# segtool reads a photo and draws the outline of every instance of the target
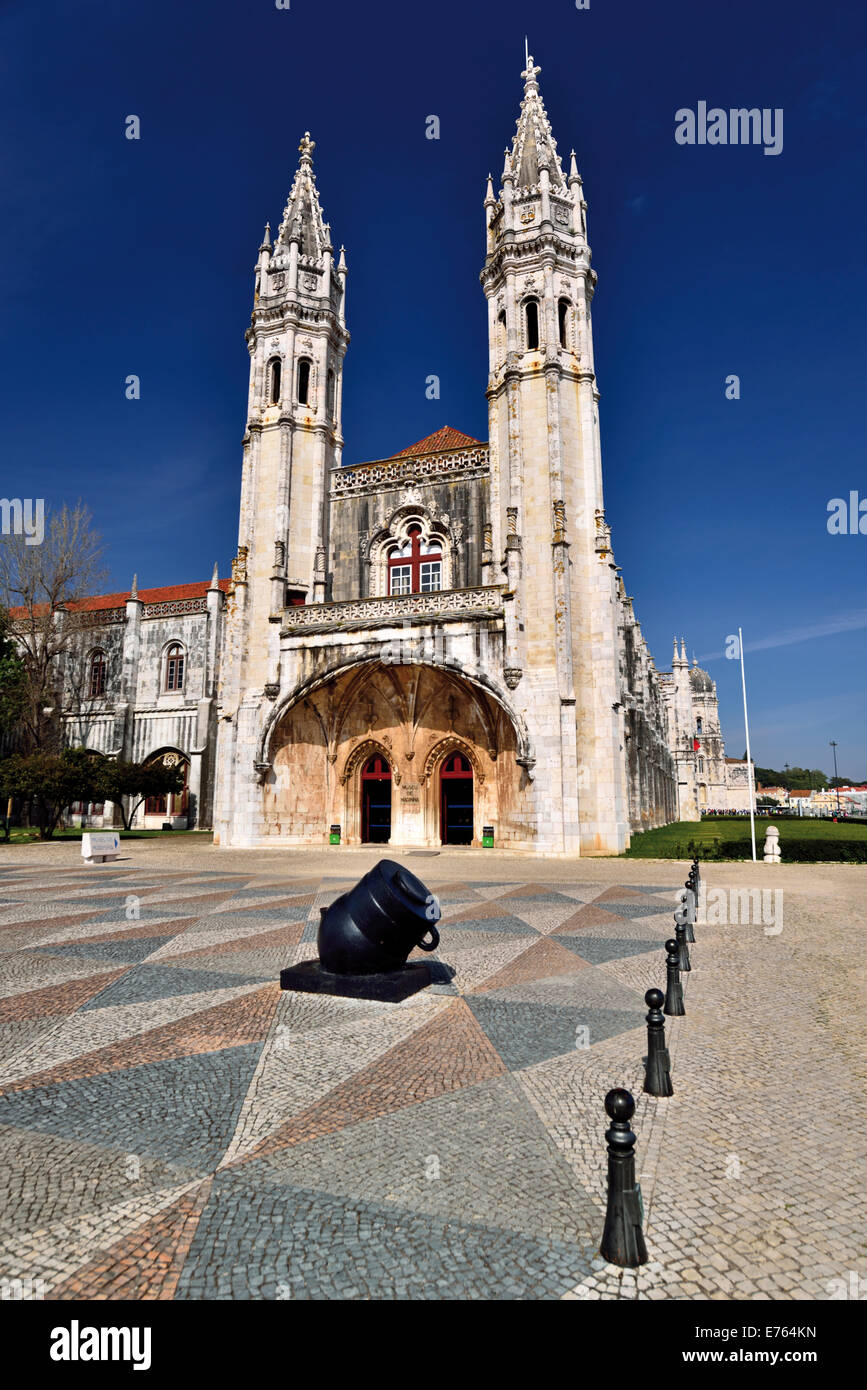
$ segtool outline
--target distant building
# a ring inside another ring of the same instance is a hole
[[[758,784],[756,788],[756,799],[764,798],[772,800],[782,806],[786,803],[788,795],[788,789],[780,786],[765,786]]]

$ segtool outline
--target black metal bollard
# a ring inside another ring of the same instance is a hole
[[[666,1045],[664,1016],[662,1012],[664,997],[659,989],[649,989],[644,998],[649,1010],[646,1016],[648,1050],[645,1071],[644,1092],[656,1096],[666,1097],[673,1095],[673,1087],[670,1074],[670,1056]]]
[[[605,1100],[605,1109],[612,1123],[605,1136],[608,1148],[608,1183],[606,1215],[600,1253],[608,1262],[623,1267],[636,1267],[647,1262],[648,1257],[642,1230],[642,1213],[640,1191],[636,1186],[634,1151],[636,1136],[628,1125],[635,1111],[635,1102],[630,1092],[617,1087],[608,1093]]]
[[[685,888],[688,895],[684,902],[687,909],[685,925],[686,931],[685,939],[689,943],[695,944],[695,936],[693,927],[697,913],[697,890],[692,872],[685,884]]]
[[[692,868],[695,884],[696,904],[698,904],[701,886],[701,878],[698,858],[694,858],[692,864]]]
[[[684,1016],[686,1012],[684,1006],[682,985],[680,980],[679,963],[679,945],[675,939],[669,939],[665,944],[667,955],[667,986],[663,1012],[670,1016]]]
[[[695,918],[695,904],[689,879],[680,894],[681,906],[675,910],[675,921],[685,927],[685,938],[688,943],[695,943],[695,937],[692,924]]]
[[[691,972],[691,965],[688,947],[686,937],[686,927],[685,923],[679,919],[680,914],[675,913],[675,935],[678,949],[679,959],[679,970],[682,972]]]

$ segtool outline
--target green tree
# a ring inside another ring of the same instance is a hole
[[[755,779],[757,785],[768,786],[788,786],[789,784],[787,775],[774,769],[755,767]]]
[[[14,731],[20,722],[23,713],[26,694],[26,686],[24,666],[15,642],[11,639],[9,616],[5,609],[0,608],[0,735]]]
[[[66,808],[75,801],[91,801],[99,798],[102,766],[106,760],[102,756],[80,749],[64,749],[59,755],[38,751],[27,755],[14,754],[0,762],[0,796],[23,798],[36,805],[40,839],[51,839]]]
[[[38,545],[29,545],[24,534],[0,535],[0,602],[10,614],[12,635],[23,670],[23,697],[17,729],[25,754],[39,749],[58,754],[63,744],[62,710],[68,702],[63,693],[73,679],[71,657],[81,631],[92,626],[94,616],[80,605],[83,599],[98,592],[105,580],[100,537],[93,531],[89,510],[80,502],[73,508],[65,504],[48,517],[43,541]]]
[[[120,807],[125,830],[129,830],[135,813],[144,800],[152,796],[178,794],[183,791],[184,777],[182,768],[168,766],[160,760],[144,763],[105,760],[99,773],[99,799],[111,801]]]

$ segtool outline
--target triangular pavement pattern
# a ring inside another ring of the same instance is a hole
[[[621,924],[621,918],[615,914],[591,903],[580,908],[560,924],[551,934],[556,936],[563,935],[568,935],[586,928],[607,927],[619,928]]]
[[[123,1143],[130,1153],[157,1158],[210,1172],[217,1165],[232,1135],[262,1047],[261,1041],[207,1053],[196,1053],[11,1094],[0,1097],[0,1123],[110,1148],[118,1147],[117,1116],[123,1116]]]
[[[321,1102],[297,1116],[253,1151],[253,1157],[321,1136],[461,1087],[472,1086],[507,1070],[498,1054],[462,1000],[457,1000],[446,1010],[377,1060],[329,1093]]]
[[[427,1215],[483,1223],[493,1230],[523,1231],[526,1235],[568,1241],[580,1232],[591,1239],[601,1227],[597,1205],[588,1197],[551,1141],[523,1090],[511,1076],[498,1076],[461,1090],[449,1092],[255,1160],[246,1168],[245,1181],[258,1179],[261,1185],[283,1184],[349,1198],[363,1191],[365,1202],[389,1203]]]
[[[522,982],[566,974],[573,974],[585,968],[587,964],[559,943],[547,937],[535,942],[517,958],[491,976],[475,986],[473,992],[480,993],[495,990]]]
[[[401,1006],[290,993],[280,999],[274,1020],[240,1115],[238,1125],[221,1165],[226,1166],[284,1128],[290,1118],[315,1107],[340,1085],[346,1083],[447,1008],[448,1001],[421,995]],[[307,1025],[306,1009],[312,999],[316,1002],[317,1027]]]
[[[204,1180],[110,1246],[97,1257],[86,1262],[72,1275],[52,1288],[51,1297],[56,1300],[124,1300],[147,1301],[173,1299],[183,1265],[211,1187],[211,1180]]]
[[[221,1051],[249,1043],[261,1043],[267,1033],[279,996],[279,985],[273,984],[257,989],[250,985],[240,997],[217,1004],[205,1003],[200,997],[197,1009],[178,1020],[150,1029],[131,1033],[125,1030],[135,1026],[134,1010],[127,1010],[120,1026],[126,1025],[123,1036],[114,1042],[77,1055],[62,1063],[19,1078],[4,1088],[7,1094],[42,1087],[54,1086],[115,1071],[126,1071],[155,1062]],[[79,1015],[73,1022],[90,1021]]]

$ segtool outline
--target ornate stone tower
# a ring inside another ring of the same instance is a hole
[[[618,852],[626,846],[629,832],[618,648],[617,581],[603,507],[599,429],[590,310],[596,280],[587,239],[586,205],[573,151],[568,176],[564,174],[537,82],[539,70],[529,57],[517,132],[506,155],[499,200],[489,179],[486,199],[487,257],[481,277],[489,308],[489,423],[493,550],[508,584],[505,677],[534,736],[538,752],[537,782],[558,789],[549,813],[562,823],[562,849],[567,852]]]
[[[253,312],[246,338],[251,358],[247,422],[244,438],[238,548],[233,570],[222,675],[222,718],[218,802],[227,811],[237,766],[251,767],[258,738],[261,705],[276,694],[280,681],[280,626],[285,608],[295,603],[323,603],[328,596],[329,498],[330,470],[340,464],[343,442],[341,426],[342,365],[349,338],[345,323],[346,261],[342,250],[335,266],[329,225],[324,221],[313,171],[314,143],[306,132],[299,146],[300,160],[273,248],[267,226],[256,264]]]

